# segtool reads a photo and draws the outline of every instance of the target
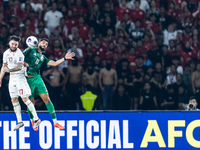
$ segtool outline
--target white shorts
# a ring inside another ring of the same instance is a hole
[[[21,75],[10,75],[9,85],[9,89],[10,97],[13,98],[17,97],[17,99],[20,95],[21,98],[29,97],[31,94],[31,90],[27,82],[26,78],[23,74]]]

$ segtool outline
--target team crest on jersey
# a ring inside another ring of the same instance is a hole
[[[42,62],[44,58],[42,55],[41,58]]]
[[[36,53],[32,54],[36,56]]]
[[[13,58],[11,57],[9,57],[9,62],[12,62]]]

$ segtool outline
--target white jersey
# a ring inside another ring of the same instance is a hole
[[[17,98],[18,96],[23,97],[21,98],[27,97],[31,95],[31,90],[27,82],[25,75],[26,71],[26,67],[23,66],[25,65],[22,65],[22,69],[18,71],[15,71],[16,74],[12,75],[10,75],[9,84],[9,89],[10,97],[13,98]],[[9,49],[6,50],[3,55],[3,63],[7,64],[7,67],[10,69],[12,69],[16,67],[17,65],[22,64],[24,64],[24,56],[22,52],[18,47],[17,50],[14,52],[13,52]]]
[[[9,69],[13,69],[14,68],[20,64],[24,64],[24,56],[22,52],[18,47],[17,50],[14,52],[13,52],[9,49],[6,50],[3,54],[3,63],[7,64],[7,65]],[[22,65],[22,69],[18,71],[15,71],[15,73],[22,74],[24,74],[26,69],[25,69],[24,65]]]

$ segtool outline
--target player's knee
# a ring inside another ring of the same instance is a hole
[[[18,98],[13,98],[11,99],[12,103],[17,103],[18,102]]]
[[[50,96],[48,96],[43,99],[43,100],[45,104],[47,104],[51,102],[50,98],[48,97]]]
[[[22,99],[24,103],[28,100],[28,97],[25,97],[23,98]]]

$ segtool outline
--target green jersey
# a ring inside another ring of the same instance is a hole
[[[37,48],[28,48],[26,49],[25,49],[23,53],[25,57],[25,62],[28,63],[29,67],[28,68],[28,74],[35,75],[40,75],[40,68],[43,63],[48,64],[49,61],[51,61],[42,54],[37,51]]]

